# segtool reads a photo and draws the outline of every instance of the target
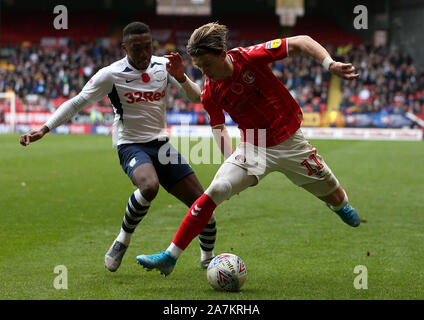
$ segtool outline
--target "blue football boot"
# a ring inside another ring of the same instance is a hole
[[[353,227],[358,227],[360,224],[360,218],[357,212],[353,207],[348,204],[341,209],[336,211],[328,204],[326,205],[334,212],[347,224]]]
[[[170,274],[173,270],[177,260],[171,256],[169,250],[164,252],[160,252],[156,254],[148,255],[140,255],[136,257],[137,262],[144,268],[150,271],[154,269],[159,269],[160,273],[166,276]]]

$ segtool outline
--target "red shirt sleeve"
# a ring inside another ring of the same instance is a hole
[[[239,48],[233,49],[240,51],[242,55],[246,57],[250,62],[254,62],[266,64],[286,58],[288,56],[287,49],[287,39],[276,39],[268,42],[243,48]]]

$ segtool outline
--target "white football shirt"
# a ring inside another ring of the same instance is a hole
[[[91,105],[108,95],[113,107],[115,114],[115,118],[113,132],[113,142],[114,146],[127,143],[143,143],[158,139],[165,138],[169,135],[166,130],[166,89],[169,81],[178,88],[179,92],[184,95],[184,91],[179,83],[167,72],[166,68],[167,58],[155,56],[152,56],[149,66],[146,70],[138,70],[130,65],[127,56],[126,57],[113,63],[110,65],[99,70],[87,83],[82,90],[79,95]]]

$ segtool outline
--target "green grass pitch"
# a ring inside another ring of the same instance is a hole
[[[126,203],[134,188],[120,166],[116,151],[111,148],[111,138],[102,136],[72,136],[50,135],[26,148],[19,146],[18,135],[0,135],[0,299],[112,299],[163,300],[216,299],[220,300],[351,299],[424,299],[424,207],[423,203],[424,169],[424,148],[422,142],[312,141],[347,191],[352,205],[356,207],[364,222],[356,229],[346,225],[321,202],[305,191],[291,184],[285,176],[275,173],[268,176],[258,185],[223,203],[216,211],[218,234],[215,253],[229,252],[239,255],[247,265],[248,277],[240,293],[215,292],[208,284],[204,270],[200,269],[198,239],[193,241],[179,260],[172,274],[165,278],[155,271],[147,272],[136,264],[135,256],[142,253],[155,253],[167,248],[187,210],[183,204],[161,189],[148,214],[137,229],[119,271],[111,273],[104,268],[104,255],[119,231]],[[219,165],[192,165],[205,189],[212,179]],[[68,290],[57,290],[54,286],[55,277],[54,268],[59,265],[67,266]],[[354,282],[358,275],[353,271],[359,264],[367,267],[368,289],[355,289]]]

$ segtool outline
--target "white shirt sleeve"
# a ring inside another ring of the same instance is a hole
[[[178,89],[180,96],[184,98],[188,98],[191,102],[198,103],[202,102],[201,101],[201,91],[198,85],[192,81],[186,76],[186,81],[182,84],[177,81],[174,77],[169,74],[168,75],[168,82]]]
[[[45,125],[51,130],[67,122],[77,113],[92,104],[104,98],[107,94],[111,92],[113,84],[110,73],[109,73],[107,67],[98,71],[86,84],[78,95],[63,103],[48,120]]]
[[[63,124],[70,120],[76,113],[90,105],[86,100],[82,98],[81,93],[76,96],[62,103],[59,107],[47,121],[44,125],[48,127],[50,131]]]
[[[112,76],[109,71],[108,66],[99,70],[86,84],[83,88],[80,94],[83,99],[87,101],[91,104],[95,103],[102,99],[112,91],[113,83]]]

